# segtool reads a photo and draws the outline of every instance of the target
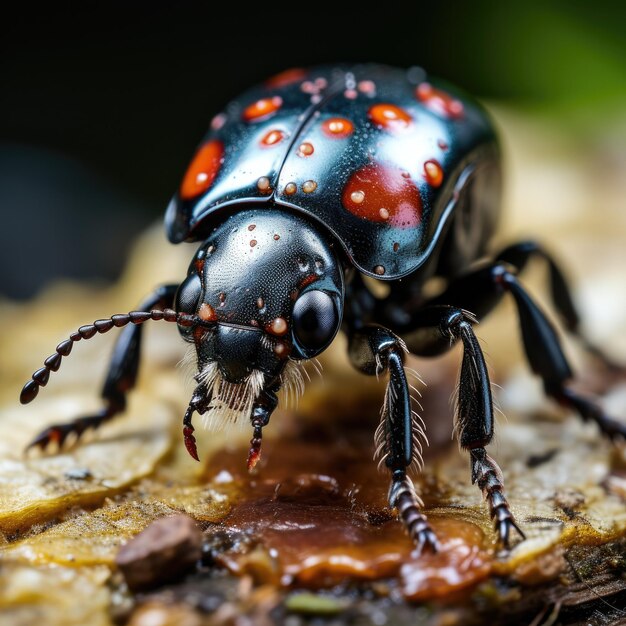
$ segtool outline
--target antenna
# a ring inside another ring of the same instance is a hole
[[[130,323],[135,324],[141,324],[149,320],[173,322],[185,327],[200,325],[206,326],[211,324],[206,322],[197,316],[178,312],[172,309],[167,308],[162,310],[158,309],[147,311],[134,311],[124,314],[116,314],[107,319],[100,319],[91,324],[82,326],[65,340],[58,344],[55,352],[44,361],[44,366],[33,373],[30,381],[25,384],[20,395],[21,404],[28,404],[37,397],[40,388],[47,385],[51,372],[57,372],[61,365],[62,359],[71,353],[74,343],[91,338],[97,334],[103,334],[114,328],[124,327]]]

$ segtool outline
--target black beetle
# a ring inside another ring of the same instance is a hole
[[[413,463],[420,465],[424,426],[411,408],[410,388],[403,362],[406,351],[423,356],[441,355],[460,339],[464,347],[455,420],[461,445],[471,456],[471,477],[486,496],[500,541],[507,547],[512,528],[523,537],[505,498],[501,471],[484,448],[492,439],[494,427],[491,387],[483,354],[472,327],[509,292],[516,302],[527,359],[551,398],[574,409],[611,438],[626,436],[626,426],[608,417],[597,404],[566,387],[573,374],[553,326],[516,278],[531,257],[541,257],[548,265],[554,304],[569,331],[579,336],[579,319],[561,271],[542,247],[530,241],[514,245],[489,258],[487,254],[498,216],[501,173],[497,140],[487,115],[477,103],[457,89],[426,76],[420,68],[405,70],[378,65],[290,69],[246,93],[215,117],[166,213],[166,229],[171,243],[202,241],[182,285],[164,285],[147,298],[138,310],[81,327],[59,346],[22,390],[21,402],[31,402],[77,341],[126,325],[118,340],[102,394],[106,405],[100,413],[46,429],[29,445],[44,448],[54,440],[61,446],[71,432],[78,436],[123,411],[137,376],[142,323],[150,319],[176,322],[184,339],[195,344],[198,363],[197,386],[184,417],[184,440],[189,453],[198,460],[192,418],[194,411],[216,419],[250,419],[253,431],[247,467],[253,468],[260,456],[262,432],[277,404],[277,392],[297,371],[297,363],[322,353],[342,327],[348,336],[350,360],[363,374],[390,374],[380,425],[376,432],[376,453],[390,472],[389,506],[395,509],[418,548],[438,546],[406,470]],[[377,299],[368,288],[363,275],[390,282],[389,296]],[[445,285],[436,297],[425,298],[422,286],[433,277],[445,278]]]

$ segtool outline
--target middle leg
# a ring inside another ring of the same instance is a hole
[[[505,495],[502,473],[495,460],[486,453],[486,446],[492,441],[494,430],[493,405],[489,375],[482,350],[471,325],[476,321],[473,315],[462,309],[451,306],[434,305],[426,307],[413,315],[414,332],[406,336],[408,348],[418,354],[439,354],[457,341],[462,341],[463,355],[458,387],[458,397],[456,407],[455,427],[462,448],[470,452],[471,482],[479,486],[489,506],[489,511],[500,541],[505,547],[509,547],[511,531],[516,531],[524,540],[525,536],[517,524]]]

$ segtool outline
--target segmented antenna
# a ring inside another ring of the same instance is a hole
[[[124,314],[118,314],[106,319],[100,319],[89,325],[82,326],[67,339],[58,344],[55,352],[44,361],[44,366],[33,373],[31,380],[24,385],[20,395],[20,403],[25,404],[30,403],[38,394],[40,388],[47,385],[51,372],[56,372],[60,368],[62,359],[71,353],[74,343],[91,338],[97,334],[103,334],[114,328],[123,327],[130,323],[135,324],[141,324],[149,320],[173,322],[186,327],[205,324],[205,322],[195,315],[183,313],[178,313],[172,309],[167,308],[162,310],[158,309],[147,311],[134,311]]]

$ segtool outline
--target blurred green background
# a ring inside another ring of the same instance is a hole
[[[373,13],[349,11],[303,3],[291,14],[271,5],[258,5],[252,15],[237,7],[220,16],[210,4],[180,3],[166,8],[153,3],[74,3],[37,8],[27,6],[4,20],[0,40],[0,203],[0,295],[15,298],[31,297],[50,281],[63,276],[109,282],[120,273],[134,236],[162,213],[212,115],[244,88],[287,67],[341,61],[376,61],[403,66],[418,65],[484,99],[542,116],[577,139],[581,149],[598,141],[624,142],[626,131],[626,2],[539,2],[509,3],[480,0],[472,2],[414,3],[408,7],[378,5]]]

